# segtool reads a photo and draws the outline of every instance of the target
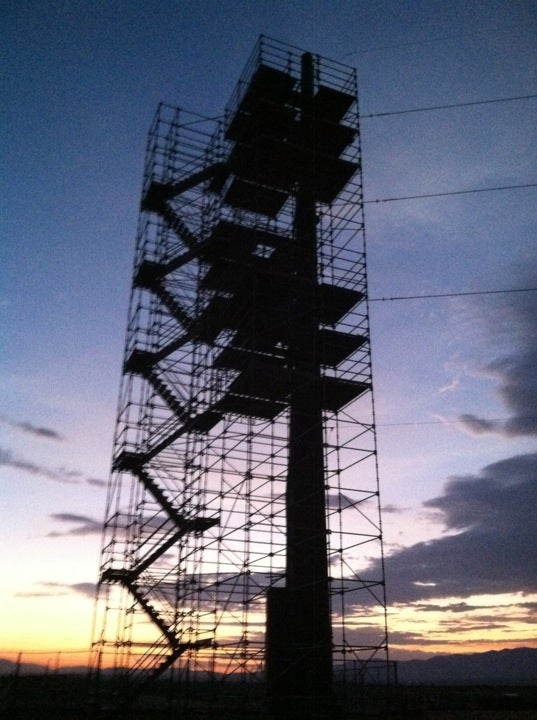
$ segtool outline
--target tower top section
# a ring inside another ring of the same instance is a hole
[[[302,67],[302,59],[305,54],[311,55],[313,61],[315,90],[323,89],[320,98],[325,104],[325,111],[328,115],[342,113],[338,119],[342,119],[344,112],[356,98],[356,71],[353,67],[322,57],[317,54],[306,53],[301,49],[261,34],[247,62],[227,108],[228,112],[235,110],[243,100],[251,85],[256,85],[261,90],[273,90],[280,93],[280,99],[292,100],[289,91],[298,90],[300,86]],[[266,80],[265,86],[256,79],[257,75],[265,75]],[[342,106],[330,101],[338,97],[343,101]],[[275,82],[272,88],[269,77]],[[329,89],[333,93],[326,93]]]
[[[359,170],[358,117],[356,71],[352,68],[262,36],[257,43],[225,110],[223,136],[226,153],[226,171],[219,176],[224,202],[236,208],[275,218],[306,175],[314,179],[312,190],[314,201],[323,204],[332,204]]]

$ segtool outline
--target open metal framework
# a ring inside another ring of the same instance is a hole
[[[341,717],[367,683],[388,681],[385,591],[370,352],[359,123],[355,70],[267,38],[260,38],[221,120],[209,120],[161,104],[149,134],[112,470],[105,517],[92,662],[97,679],[104,668],[116,668],[115,700],[101,697],[100,708],[137,702],[153,679],[167,679],[169,708],[189,710],[189,717],[249,717]]]

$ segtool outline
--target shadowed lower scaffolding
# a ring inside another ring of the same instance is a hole
[[[96,713],[117,712],[142,701],[152,681],[165,679],[170,690],[165,712],[188,709],[189,717],[245,717],[304,718],[355,717],[361,704],[359,688],[388,681],[385,591],[372,387],[357,92],[355,70],[261,37],[220,122],[210,121],[161,105],[149,135],[113,462],[105,519],[93,649],[95,678],[112,665],[118,682],[114,697],[95,696]]]

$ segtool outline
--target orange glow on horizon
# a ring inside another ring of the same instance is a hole
[[[43,672],[52,673],[66,669],[76,667],[89,667],[91,654],[89,650],[28,650],[0,650],[0,655],[3,660],[7,660],[16,664],[19,662],[25,665],[37,665],[43,668]]]
[[[418,657],[437,654],[465,654],[523,647],[537,648],[530,607],[537,597],[519,594],[497,596],[477,596],[466,598],[449,598],[392,606],[389,613],[389,648],[392,659]],[[94,605],[90,599],[70,596],[31,599],[14,598],[12,607],[7,607],[3,617],[1,658],[17,663],[19,656],[22,663],[39,665],[49,672],[76,666],[88,667],[95,658],[90,649],[90,627]],[[226,637],[232,644],[238,641],[236,624],[225,619],[219,627],[221,645],[212,661],[212,651],[200,652],[195,662],[201,669],[213,669],[217,672],[239,662],[234,650],[225,656]],[[371,619],[357,616],[352,623],[353,630],[357,635],[367,630],[366,624]],[[261,658],[260,646],[251,646],[252,655],[244,661],[257,665]],[[114,653],[111,647],[102,656],[102,667],[114,665]],[[133,659],[136,651],[125,647],[124,662],[128,663],[129,652]],[[154,639],[149,621],[147,627],[148,639]],[[263,638],[251,636],[252,643]]]

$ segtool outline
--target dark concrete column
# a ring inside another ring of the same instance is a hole
[[[319,345],[319,326],[315,184],[316,160],[316,131],[313,103],[313,57],[307,52],[302,59],[300,135],[302,150],[302,165],[297,189],[294,230],[294,267],[289,354],[288,358],[293,380],[290,401],[289,456],[286,503],[287,509],[287,571],[286,578],[290,651],[291,704],[301,708],[299,717],[328,717],[332,703],[332,666],[325,508],[325,479],[323,449],[322,396]]]

